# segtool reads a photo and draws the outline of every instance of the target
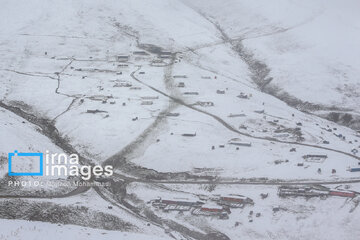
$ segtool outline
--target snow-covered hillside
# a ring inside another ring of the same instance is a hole
[[[303,239],[313,235],[315,239],[353,239],[351,231],[357,232],[360,172],[348,170],[358,168],[360,144],[360,46],[360,18],[357,12],[360,6],[359,1],[229,0],[156,0],[152,1],[130,0],[66,0],[62,1],[50,0],[12,1],[0,0],[0,219],[0,239],[42,238],[50,234],[59,239],[64,232],[74,233],[76,238],[177,239]],[[84,182],[94,185],[73,185],[80,177],[8,176],[8,154],[15,151],[26,152],[76,153],[81,157],[80,165],[111,165],[115,173],[110,177],[93,177]],[[51,182],[45,186],[12,185],[16,182]]]
[[[289,104],[308,111],[313,111],[318,114],[354,127],[358,129],[360,95],[358,90],[360,86],[360,73],[358,67],[360,63],[358,42],[360,41],[360,31],[359,18],[357,10],[360,6],[358,1],[339,1],[335,0],[327,1],[303,1],[299,2],[286,0],[272,1],[226,1],[226,3],[214,0],[208,1],[197,0],[195,1],[186,1],[188,5],[207,17],[210,21],[218,25],[234,42],[240,41],[244,47],[243,51],[252,55],[251,59],[256,59],[264,63],[269,71],[265,79],[258,83],[264,90],[284,100]],[[350,114],[356,121],[336,119],[333,113]],[[330,116],[318,110],[327,110],[333,112]],[[315,107],[303,105],[315,104]]]

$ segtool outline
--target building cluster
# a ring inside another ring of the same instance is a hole
[[[234,139],[230,139],[228,142],[228,144],[232,145],[241,146],[251,147],[252,146],[251,142],[241,141],[241,139],[237,138],[232,138]]]
[[[207,198],[160,198],[152,200],[151,203],[153,207],[163,210],[164,212],[175,211],[181,212],[188,211],[193,215],[202,216],[212,216],[217,217],[220,219],[228,219],[231,212],[229,208],[242,208],[248,204],[253,205],[253,200],[244,196],[240,195],[232,194],[223,196],[217,195]]]
[[[318,197],[325,198],[329,196],[336,196],[354,198],[358,193],[354,191],[339,189],[332,189],[322,186],[319,185],[315,186],[280,186],[278,190],[278,195],[281,197],[305,197],[309,198],[314,197]]]

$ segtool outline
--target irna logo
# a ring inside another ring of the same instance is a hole
[[[16,149],[13,153],[9,153],[8,156],[8,175],[11,176],[42,176],[43,174],[43,153],[19,153]],[[35,170],[35,172],[31,169],[38,168],[39,170]],[[24,165],[28,165],[26,166],[24,168]]]
[[[19,152],[16,149],[13,153],[8,153],[8,175],[11,176],[66,176],[80,176],[84,180],[89,180],[93,176],[113,176],[113,167],[110,165],[105,166],[97,165],[93,166],[87,165],[80,165],[79,160],[79,156],[76,154],[72,154],[68,155],[64,153],[56,153],[50,154],[48,150],[44,153],[25,153]]]

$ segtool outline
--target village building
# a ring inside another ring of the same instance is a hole
[[[179,113],[167,113],[166,116],[171,117],[176,117],[180,115]]]
[[[232,141],[230,142],[229,143],[229,144],[239,146],[251,147],[251,142],[236,141]]]
[[[260,114],[262,114],[266,112],[263,110],[256,110],[253,112]]]
[[[186,133],[182,134],[182,136],[189,137],[195,137],[196,136],[196,132],[194,133]]]
[[[130,87],[133,85],[131,83],[125,82],[118,82],[120,83],[116,83],[112,86],[115,87]]]
[[[121,62],[127,62],[129,60],[129,56],[127,55],[118,55],[117,58],[118,61]]]
[[[215,216],[221,219],[228,219],[229,217],[230,210],[225,208],[224,207],[213,204],[206,204],[202,206],[202,207],[194,209],[192,212],[193,215],[213,216]]]
[[[146,100],[152,100],[159,99],[159,96],[144,96],[142,97],[141,98],[141,99]]]
[[[329,191],[327,188],[319,186],[318,187],[310,186],[301,187],[295,186],[280,186],[278,190],[278,195],[281,197],[301,196],[304,197],[325,197],[329,195]]]
[[[241,92],[237,97],[243,99],[247,99],[250,97],[246,94]]]
[[[348,197],[353,198],[356,196],[355,192],[343,190],[335,189],[331,189],[329,193],[332,197],[333,196]]]
[[[130,87],[130,90],[141,90],[141,87]]]
[[[197,92],[185,92],[182,94],[187,95],[199,95],[199,93]]]
[[[177,87],[181,87],[181,88],[185,87],[185,83],[183,82],[179,82],[177,85]]]
[[[163,198],[165,199],[159,198],[152,201],[152,206],[162,209],[166,212],[169,211],[188,211],[192,208],[200,207],[205,203],[195,198],[174,198],[170,197],[168,198]]]
[[[350,168],[349,171],[352,172],[360,172],[360,168]]]
[[[153,105],[153,101],[143,101],[142,100],[141,105]]]
[[[196,105],[199,105],[203,107],[210,107],[214,106],[214,103],[212,102],[201,102],[200,101],[196,102]]]
[[[147,52],[143,51],[134,51],[133,54],[136,55],[143,55],[144,56],[149,55]]]
[[[323,160],[327,159],[328,156],[325,154],[306,154],[308,155],[304,155],[303,158],[307,161],[316,161],[314,162],[325,161]]]
[[[187,78],[187,76],[185,75],[174,75],[173,78]]]
[[[87,113],[91,113],[93,114],[100,113],[107,113],[107,111],[100,110],[96,109],[97,110],[87,110],[86,114]]]
[[[220,206],[221,205],[233,208],[240,208],[247,204],[253,204],[253,200],[247,197],[241,195],[233,194],[228,194],[230,195],[220,196],[220,197],[217,202]]]
[[[231,113],[227,116],[231,118],[232,117],[244,117],[247,115],[243,113],[237,114],[233,114]]]

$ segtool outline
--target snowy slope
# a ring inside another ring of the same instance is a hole
[[[0,183],[7,183],[7,153],[14,151],[52,152],[75,151],[95,164],[113,165],[115,173],[108,181],[112,186],[42,189],[1,187],[0,203],[11,207],[0,210],[0,218],[19,218],[19,213],[26,212],[26,219],[38,220],[42,213],[52,216],[45,221],[59,223],[68,218],[67,225],[9,220],[0,220],[0,239],[42,238],[51,234],[57,239],[69,236],[81,239],[143,239],[147,238],[208,239],[215,232],[220,232],[232,239],[306,239],[318,232],[313,239],[353,239],[351,232],[357,233],[359,198],[280,198],[277,194],[278,184],[302,184],[314,181],[334,188],[339,181],[350,183],[340,188],[359,189],[359,173],[347,171],[348,167],[359,166],[360,136],[355,130],[359,124],[360,80],[358,1],[321,0],[311,1],[277,0],[273,1],[231,0],[162,0],[152,1],[130,0],[87,1],[57,0],[0,1],[0,152]],[[189,212],[167,212],[153,208],[149,201],[159,197],[192,197],[231,194],[243,194],[252,198],[255,204],[250,207],[232,209],[229,220],[193,215]],[[129,223],[136,231],[124,232],[102,230],[108,226],[104,219]],[[353,119],[332,122],[327,120],[332,112],[347,114]],[[322,161],[303,158],[308,154],[322,154],[328,157]],[[99,230],[71,225],[84,226],[88,217]],[[249,211],[262,212],[261,218],[250,217]],[[232,142],[246,142],[248,146],[231,145]],[[259,194],[269,192],[269,198],[263,200]],[[276,206],[281,206],[284,211],[272,212]],[[38,206],[46,206],[43,212],[37,212]],[[18,200],[19,195],[32,198]],[[16,180],[38,180],[31,177]],[[58,178],[52,181],[69,182]],[[171,54],[161,55],[162,50]]]
[[[198,1],[186,1],[187,4],[206,16],[209,20],[219,25],[228,36],[235,40],[239,40],[244,46],[246,51],[250,52],[254,58],[266,64],[270,71],[267,77],[273,79],[266,90],[285,100],[289,95],[304,102],[308,102],[326,107],[336,107],[342,109],[353,109],[355,113],[354,118],[358,116],[360,96],[357,90],[360,82],[359,75],[359,48],[357,43],[360,39],[360,28],[358,16],[356,11],[359,7],[359,1],[316,1],[304,1],[300,2],[281,0],[273,2],[265,1],[228,1],[224,4],[217,1]],[[288,103],[294,105],[294,99],[288,99]],[[354,123],[353,127],[358,128],[358,124]]]
[[[115,231],[109,231],[105,230],[99,231],[91,228],[81,227],[70,225],[61,225],[46,223],[38,223],[21,220],[0,220],[1,226],[0,228],[1,232],[0,237],[1,239],[16,240],[26,239],[33,240],[37,239],[42,240],[48,239],[50,235],[52,239],[57,239],[72,238],[84,240],[87,239],[112,239],[116,238],[120,239],[139,240],[146,239],[149,235],[144,234],[130,233],[126,233]],[[163,237],[152,236],[151,238],[155,240],[159,240],[168,239]]]

